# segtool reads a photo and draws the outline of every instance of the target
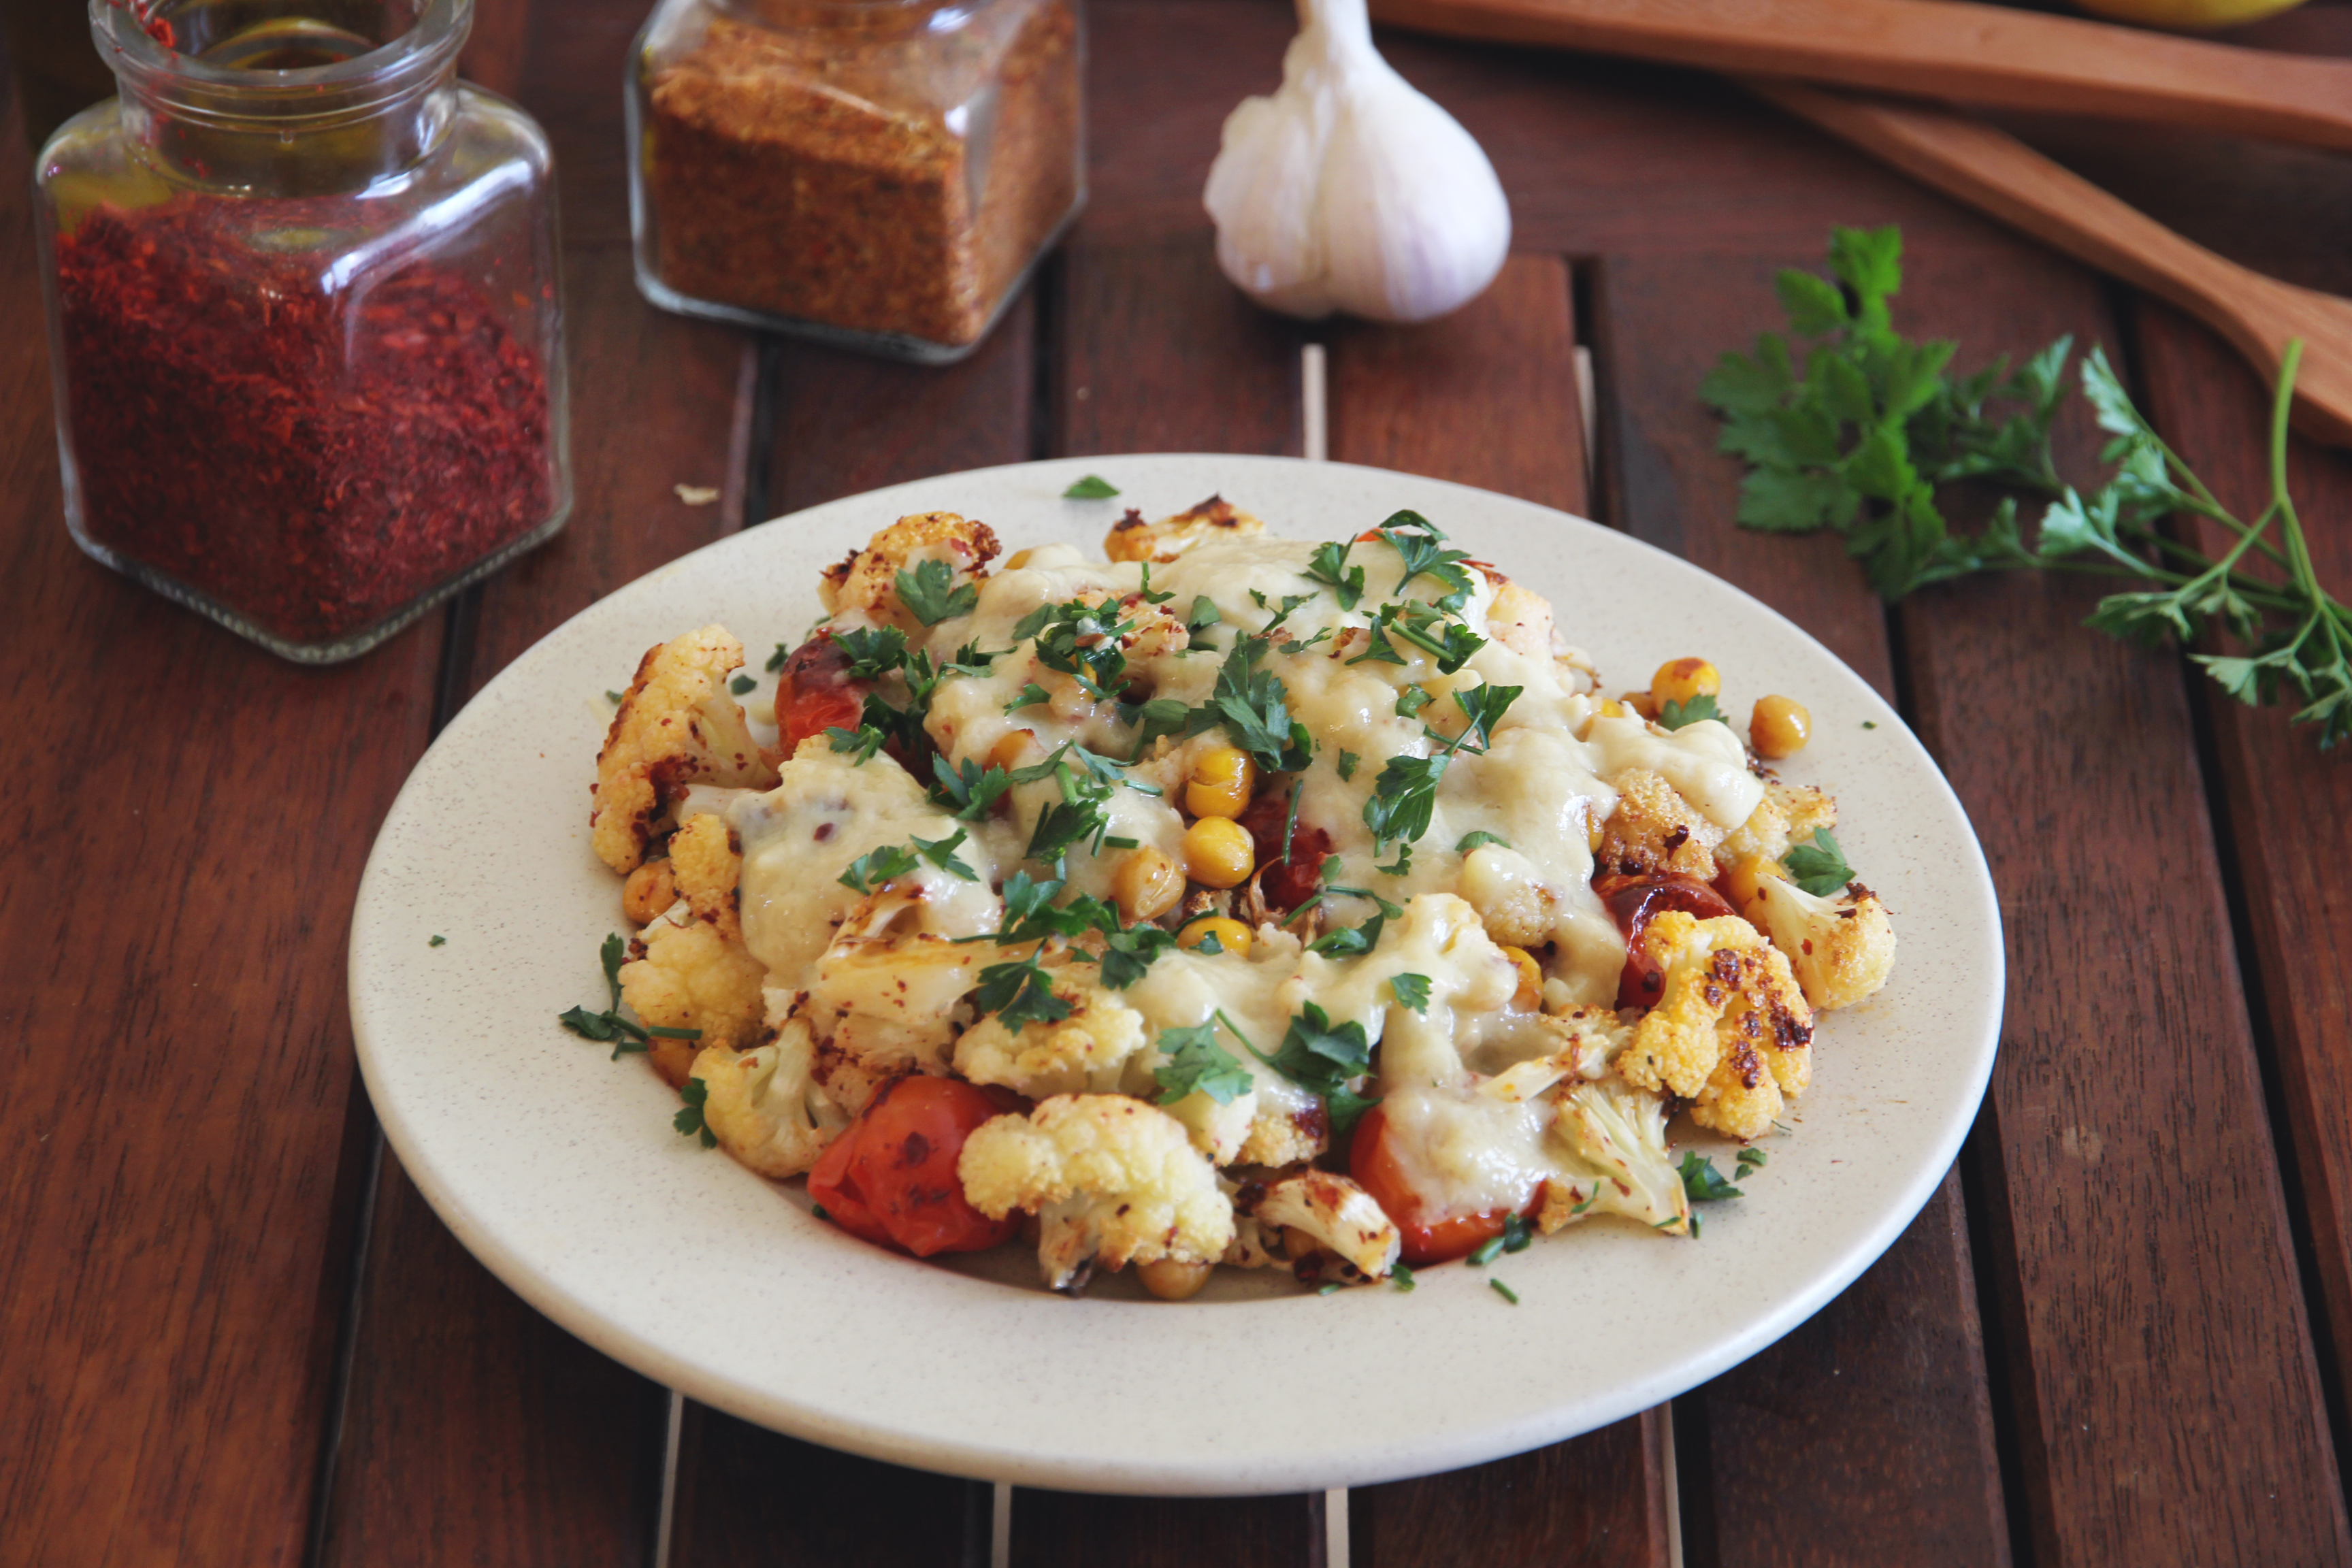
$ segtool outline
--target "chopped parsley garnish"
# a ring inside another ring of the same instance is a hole
[[[855,765],[862,765],[872,758],[885,743],[887,738],[881,730],[869,726],[862,726],[855,731],[834,725],[825,731],[831,749],[836,753],[855,753]]]
[[[943,755],[933,755],[932,769],[936,782],[929,792],[930,799],[961,821],[976,821],[987,814],[997,799],[1013,786],[1013,777],[1005,769],[993,765],[983,767],[969,758],[952,767]]]
[[[895,627],[853,628],[835,632],[833,641],[851,658],[845,673],[851,679],[874,679],[906,664],[908,640],[905,633]]]
[[[708,1149],[717,1147],[719,1139],[707,1123],[705,1113],[708,1093],[707,1086],[698,1076],[688,1079],[679,1090],[683,1107],[673,1117],[673,1127],[679,1135],[698,1135],[702,1147]]]
[[[1166,604],[1175,596],[1172,591],[1154,592],[1150,584],[1151,563],[1148,559],[1140,565],[1140,584],[1138,596],[1142,602],[1155,605]]]
[[[1520,1304],[1520,1299],[1513,1289],[1501,1280],[1490,1278],[1487,1282],[1490,1288],[1514,1307]]]
[[[1745,1180],[1768,1163],[1768,1152],[1759,1147],[1744,1147],[1738,1152],[1736,1162],[1735,1180]]]
[[[625,700],[623,693],[608,689],[604,694],[607,700],[616,707],[622,704]]]
[[[1317,1290],[1318,1297],[1328,1297],[1337,1293],[1342,1288],[1339,1282],[1334,1281],[1325,1283],[1319,1286]]]
[[[1416,577],[1426,575],[1446,591],[1436,602],[1441,610],[1458,611],[1474,587],[1469,574],[1456,563],[1470,559],[1466,552],[1443,548],[1445,533],[1418,513],[1406,510],[1394,513],[1374,531],[1399,552],[1404,569],[1399,584],[1400,592]]]
[[[1411,1268],[1401,1261],[1391,1266],[1390,1277],[1396,1289],[1402,1292],[1410,1292],[1415,1289],[1415,1276]]]
[[[790,657],[790,646],[780,641],[764,665],[766,670],[772,673],[782,670]]]
[[[1833,897],[1853,879],[1853,872],[1829,829],[1816,830],[1811,844],[1793,847],[1783,858],[1794,884],[1813,897]]]
[[[934,559],[917,562],[911,571],[902,569],[895,575],[899,602],[927,628],[950,617],[970,614],[977,605],[978,586],[969,583],[952,586],[953,568],[945,562]]]
[[[1269,1058],[1245,1041],[1242,1042],[1258,1059],[1324,1100],[1334,1133],[1346,1133],[1377,1100],[1360,1096],[1348,1087],[1349,1081],[1370,1071],[1370,1045],[1362,1024],[1351,1020],[1334,1028],[1325,1009],[1310,1000],[1292,1020],[1278,1050]]]
[[[1344,782],[1351,779],[1360,760],[1359,754],[1351,751],[1342,750],[1335,764],[1339,777]]]
[[[1503,1239],[1503,1249],[1506,1253],[1514,1254],[1525,1251],[1532,1243],[1534,1232],[1531,1225],[1525,1215],[1516,1213],[1506,1215]]]
[[[1013,700],[1004,705],[1003,711],[1009,714],[1026,707],[1045,703],[1050,700],[1050,694],[1041,686],[1033,681],[1024,684]]]
[[[1186,620],[1186,630],[1195,637],[1206,629],[1222,622],[1222,615],[1215,604],[1207,595],[1197,595]]]
[[[1412,861],[1412,843],[1399,843],[1396,858],[1391,864],[1383,865],[1376,864],[1373,869],[1381,874],[1391,876],[1403,876],[1410,872]]]
[[[1394,711],[1399,717],[1412,718],[1435,699],[1424,688],[1415,685],[1404,687],[1400,690],[1394,705]]]
[[[891,879],[912,871],[918,863],[918,856],[905,845],[878,847],[856,858],[837,879],[840,884],[862,895],[868,895]]]
[[[1304,574],[1308,578],[1330,587],[1342,611],[1353,610],[1360,600],[1364,589],[1365,574],[1362,566],[1347,566],[1347,558],[1352,548],[1352,542],[1324,542],[1316,550]]]
[[[1465,854],[1484,845],[1492,844],[1507,848],[1513,847],[1506,837],[1486,830],[1475,830],[1465,835],[1455,845],[1456,853]]]
[[[1071,1015],[1073,1005],[1052,991],[1049,975],[1033,958],[1002,963],[982,969],[974,1001],[982,1014],[994,1014],[1006,1027],[1016,1031],[1029,1022],[1056,1023]]]
[[[1073,482],[1063,493],[1065,499],[1088,500],[1108,499],[1120,494],[1119,489],[1099,476],[1088,474]]]
[[[436,933],[432,935],[428,942],[429,947],[437,948],[446,944],[446,939],[445,935]]]
[[[593,1041],[614,1045],[611,1058],[616,1060],[621,1055],[645,1052],[652,1036],[687,1039],[699,1039],[699,1031],[644,1027],[621,1016],[622,993],[619,973],[626,954],[626,944],[617,933],[610,933],[600,947],[600,959],[608,991],[608,1009],[595,1014],[577,1005],[559,1015],[559,1022],[570,1031]]]
[[[1076,599],[1038,606],[1013,628],[1015,642],[1034,640],[1034,658],[1044,668],[1072,676],[1089,695],[1103,700],[1114,700],[1128,664],[1121,640],[1136,630],[1136,623],[1122,617],[1120,601],[1111,599],[1097,605]]]
[[[1219,1105],[1226,1105],[1255,1086],[1254,1076],[1215,1038],[1219,1023],[1234,1029],[1220,1011],[1208,1021],[1188,1028],[1171,1028],[1161,1031],[1159,1046],[1170,1061],[1153,1071],[1160,1089],[1159,1102],[1167,1105],[1195,1092],[1205,1093]]]
[[[1861,727],[1867,730],[1874,730],[1878,727],[1874,721],[1864,721]]]
[[[1713,694],[1698,693],[1685,703],[1669,700],[1661,705],[1659,723],[1669,731],[1678,730],[1689,724],[1706,720],[1724,721],[1725,718]]]
[[[1685,1153],[1677,1170],[1685,1192],[1691,1201],[1700,1203],[1717,1202],[1743,1196],[1741,1189],[1726,1179],[1714,1168],[1710,1160],[1693,1151]]]
[[[1484,1241],[1467,1255],[1466,1261],[1475,1266],[1483,1267],[1492,1262],[1504,1249],[1506,1244],[1504,1237],[1497,1235]]]
[[[1431,994],[1431,980],[1427,975],[1407,972],[1392,975],[1388,983],[1395,1001],[1417,1014],[1425,1014]]]
[[[910,835],[910,843],[921,858],[965,881],[978,881],[978,876],[972,868],[955,855],[954,850],[965,842],[967,835],[964,829],[958,829],[951,837],[943,840],[928,840]]]
[[[1307,767],[1315,747],[1304,723],[1291,717],[1287,706],[1287,688],[1273,672],[1255,668],[1268,644],[1261,637],[1245,637],[1228,654],[1223,664],[1210,702],[1204,705],[1213,722],[1222,722],[1237,747],[1249,753],[1264,773],[1296,772]]]
[[[1425,730],[1432,739],[1440,741],[1444,748],[1430,757],[1393,756],[1385,763],[1361,812],[1381,849],[1393,841],[1416,842],[1428,831],[1433,814],[1435,791],[1454,753],[1464,749],[1481,751],[1490,742],[1492,729],[1524,689],[1518,687],[1481,686],[1467,692],[1454,691],[1453,699],[1468,721],[1462,735],[1449,740]]]
[[[1123,990],[1143,977],[1150,963],[1160,955],[1175,948],[1176,936],[1148,921],[1127,927],[1117,927],[1115,907],[1104,906],[1108,921],[1097,922],[1097,930],[1110,925],[1105,935],[1106,950],[1099,959],[1100,973],[1107,986]]]
[[[730,691],[738,697],[747,694],[755,689],[758,683],[756,678],[747,675],[738,675],[730,681]]]

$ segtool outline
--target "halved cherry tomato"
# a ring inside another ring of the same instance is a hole
[[[1333,840],[1327,831],[1301,821],[1293,830],[1289,858],[1282,858],[1283,836],[1289,806],[1288,791],[1261,790],[1237,820],[1251,835],[1258,866],[1266,868],[1258,886],[1268,906],[1287,912],[1313,895],[1320,882],[1320,866],[1332,851]]]
[[[1385,1106],[1375,1106],[1358,1121],[1349,1152],[1349,1173],[1400,1228],[1402,1261],[1416,1268],[1465,1257],[1486,1240],[1503,1235],[1510,1211],[1502,1209],[1432,1219],[1424,1217],[1429,1205],[1412,1184],[1395,1147]],[[1541,1202],[1540,1184],[1524,1212],[1532,1214]]]
[[[1595,879],[1594,888],[1616,921],[1628,944],[1628,957],[1621,975],[1617,1006],[1654,1006],[1664,994],[1664,968],[1649,963],[1639,955],[1640,936],[1651,919],[1660,913],[1675,910],[1704,921],[1738,912],[1713,887],[1691,878],[1671,875],[1647,876],[1608,875]]]
[[[979,1087],[955,1079],[914,1075],[886,1086],[862,1116],[829,1146],[810,1176],[810,1193],[841,1227],[866,1239],[927,1258],[941,1252],[982,1250],[1012,1237],[1022,1223],[1017,1212],[992,1222],[967,1202],[955,1166],[968,1133],[1007,1108]]]
[[[781,674],[775,703],[782,747],[787,753],[803,739],[835,727],[856,730],[863,714],[864,698],[872,682],[851,679],[846,673],[852,658],[828,632],[821,632],[788,657]]]

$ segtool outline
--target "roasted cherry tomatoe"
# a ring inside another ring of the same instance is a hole
[[[992,1222],[967,1203],[956,1169],[966,1136],[989,1119],[1018,1106],[1017,1100],[1002,1103],[985,1089],[960,1079],[916,1075],[886,1085],[864,1114],[830,1144],[809,1177],[809,1192],[835,1224],[864,1239],[921,1256],[986,1249],[1008,1239],[1020,1228],[1018,1213]]]
[[[1738,912],[1711,886],[1688,877],[1611,875],[1597,879],[1593,886],[1626,939],[1629,955],[1621,975],[1617,1006],[1653,1007],[1664,994],[1664,970],[1639,956],[1640,938],[1649,921],[1658,914],[1675,910],[1705,921]]]
[[[1284,831],[1288,819],[1288,793],[1264,789],[1255,797],[1237,821],[1251,835],[1257,865],[1265,868],[1259,881],[1260,891],[1269,907],[1286,912],[1297,907],[1315,893],[1319,884],[1321,865],[1333,850],[1333,839],[1325,829],[1300,822],[1292,826],[1289,857],[1283,858]]]
[[[1411,1267],[1423,1267],[1466,1256],[1486,1240],[1503,1235],[1510,1210],[1500,1209],[1434,1219],[1424,1218],[1429,1205],[1410,1180],[1384,1106],[1375,1106],[1358,1121],[1349,1152],[1349,1173],[1400,1228],[1402,1261]],[[1525,1212],[1532,1214],[1540,1204],[1540,1185]]]
[[[822,633],[795,650],[783,665],[776,697],[776,714],[782,750],[788,754],[802,740],[832,728],[857,729],[864,712],[864,699],[872,683],[850,677],[851,655],[828,633]]]

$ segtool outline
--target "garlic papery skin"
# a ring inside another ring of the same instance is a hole
[[[1285,53],[1283,87],[1272,96],[1247,99],[1228,116],[1202,200],[1217,227],[1219,265],[1234,284],[1270,309],[1312,320],[1339,310],[1375,320],[1412,323],[1446,314],[1475,298],[1491,283],[1507,256],[1511,230],[1508,204],[1490,161],[1457,121],[1390,68],[1372,46],[1365,0],[1298,0],[1302,29]]]

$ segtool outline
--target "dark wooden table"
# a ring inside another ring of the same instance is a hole
[[[1686,556],[1783,609],[1900,704],[1969,806],[2001,890],[2012,982],[1999,1069],[1965,1156],[1908,1234],[1845,1295],[1776,1347],[1665,1408],[1570,1443],[1471,1470],[1346,1495],[1215,1501],[1012,1494],[1009,1560],[1029,1564],[1317,1564],[1344,1521],[1357,1564],[1586,1564],[2310,1563],[2352,1562],[2340,1460],[2352,1300],[2352,757],[2323,758],[2274,714],[2231,707],[2174,652],[2136,652],[2080,628],[2095,589],[2070,581],[1976,581],[1883,609],[1833,541],[1758,538],[1732,525],[1736,475],[1694,390],[1715,355],[1773,321],[1772,269],[1818,258],[1831,223],[1901,223],[1910,247],[1903,325],[1960,339],[1970,361],[2066,332],[2109,344],[2170,440],[2231,500],[2262,492],[2256,383],[2207,331],[1889,174],[1706,77],[1613,62],[1385,38],[1391,59],[1480,136],[1514,198],[1517,253],[1496,289],[1456,319],[1423,329],[1300,328],[1250,309],[1215,272],[1198,195],[1225,110],[1276,80],[1288,8],[1262,0],[1104,0],[1094,7],[1092,207],[983,352],[945,372],[882,364],[664,316],[630,280],[618,81],[644,0],[483,0],[467,70],[538,113],[558,144],[565,216],[580,509],[558,542],[354,665],[318,673],[278,662],[85,560],[63,529],[22,145],[0,154],[0,481],[8,594],[0,675],[15,719],[0,921],[0,1564],[964,1564],[989,1561],[991,1489],[824,1452],[671,1398],[530,1312],[458,1248],[383,1148],[354,1069],[341,977],[348,913],[375,826],[438,723],[548,627],[646,570],[756,520],[893,480],[1038,456],[1160,449],[1300,453],[1302,346],[1326,347],[1331,457],[1450,477],[1587,513]],[[2295,281],[2352,293],[2352,163],[2319,154],[2054,121],[2025,128],[2045,147],[2217,249]],[[2352,584],[2352,458],[2298,447],[2294,465],[2325,575]],[[2352,53],[2352,5],[2320,3],[2254,32],[2269,47]],[[2095,433],[2066,425],[2062,461],[2093,473]],[[719,506],[681,505],[677,482],[722,487]]]

